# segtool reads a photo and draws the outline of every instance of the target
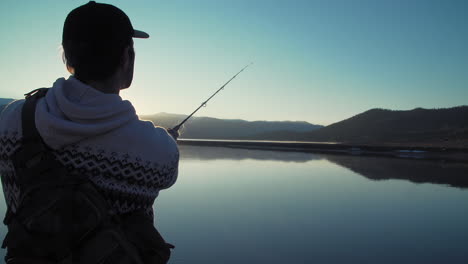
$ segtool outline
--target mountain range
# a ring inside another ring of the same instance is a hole
[[[258,135],[266,133],[274,133],[280,131],[286,131],[286,133],[307,133],[321,128],[324,126],[311,124],[303,121],[248,121],[237,119],[220,119],[208,117],[196,117],[194,116],[186,122],[181,130],[181,138],[204,139],[258,139]],[[152,121],[156,125],[171,129],[187,117],[184,115],[165,113],[159,113],[154,115],[141,115],[139,119]]]
[[[379,145],[431,146],[440,147],[455,147],[468,148],[468,105],[449,108],[431,109],[416,108],[411,110],[398,110],[372,109],[327,126],[323,126],[301,121],[248,121],[237,119],[220,119],[208,117],[193,117],[187,121],[181,131],[181,138],[204,139],[272,140],[289,141],[337,142],[350,144]],[[187,115],[162,113],[151,115],[141,115],[139,119],[152,121],[155,125],[167,128],[173,127],[182,121]],[[13,99],[0,99],[0,112],[3,108],[2,106]]]
[[[282,133],[266,133],[258,136],[268,140],[280,140],[288,138],[288,140],[328,142],[337,142],[355,144],[380,145],[415,145],[457,147],[463,147],[468,148],[468,106],[459,106],[459,107],[436,109],[430,109],[416,108],[412,110],[399,111],[380,109],[372,109],[339,122],[327,126],[315,131],[305,133],[297,132],[288,134]]]
[[[395,111],[380,109],[373,109],[353,117],[331,125],[315,133],[311,133],[311,138],[344,142],[374,142],[376,143],[385,141],[390,142],[435,142],[433,141],[448,142],[456,141],[460,139],[468,140],[468,106],[439,109],[428,109],[418,108],[407,111]]]
[[[372,109],[331,125],[323,127],[305,122],[272,122],[260,121],[250,122],[242,120],[226,120],[203,117],[196,117],[188,121],[185,128],[182,132],[182,138],[214,139],[270,140],[292,141],[337,142],[351,144],[376,145],[393,145],[449,147],[459,147],[468,148],[468,105],[450,108],[430,109],[416,108],[412,110],[400,110]],[[143,119],[152,120],[155,124],[165,127],[173,127],[186,116],[163,113],[150,116],[142,116]]]

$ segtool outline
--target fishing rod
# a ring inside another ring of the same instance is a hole
[[[177,131],[178,131],[183,124],[189,119],[201,108],[205,106],[206,106],[207,102],[213,98],[217,93],[224,89],[224,87],[228,84],[242,72],[248,67],[254,63],[252,61],[251,63],[247,65],[243,68],[236,74],[223,85],[213,94],[205,101],[194,111],[179,124],[170,130]]]

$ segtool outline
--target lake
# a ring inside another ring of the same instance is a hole
[[[374,157],[345,156],[214,147],[181,146],[181,158],[178,182],[169,189],[161,192],[155,204],[156,225],[168,242],[176,245],[170,263],[189,263],[193,264],[220,263],[226,264],[243,263],[407,263],[468,263],[468,164],[432,161]],[[6,211],[3,200],[0,214]],[[6,230],[2,227],[2,238]]]

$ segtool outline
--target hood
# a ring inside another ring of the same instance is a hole
[[[107,94],[99,91],[71,76],[67,79],[61,78],[57,80],[44,98],[38,102],[36,110],[36,125],[39,132],[46,144],[52,148],[57,149],[70,144],[76,143],[87,138],[101,135],[118,128],[133,120],[138,119],[134,108],[130,102],[122,99],[118,94]]]

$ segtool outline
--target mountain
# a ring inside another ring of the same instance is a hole
[[[373,109],[315,131],[301,135],[303,135],[305,139],[315,141],[329,141],[362,144],[425,144],[439,146],[443,145],[450,146],[468,146],[468,106],[460,106],[458,107],[439,109],[429,109],[417,108],[412,110],[402,111],[396,111],[381,109]]]
[[[310,132],[304,132],[278,131],[268,132],[256,135],[257,139],[274,140],[308,141],[325,142],[337,142],[353,144],[382,145],[408,145],[458,147],[468,147],[468,106],[460,106],[458,107],[439,109],[428,109],[418,108],[411,110],[399,111],[380,109],[372,109],[347,119]]]
[[[182,133],[181,138],[212,139],[259,139],[256,135],[271,132],[285,131],[287,133],[302,132],[302,133],[314,131],[322,127],[323,126],[311,124],[303,121],[248,121],[237,119],[221,119],[206,117],[193,117],[187,121],[181,131]],[[183,120],[187,116],[167,113],[160,113],[153,115],[141,115],[139,119],[152,121],[155,125],[167,128],[173,127]]]
[[[295,141],[338,142],[352,144],[377,145],[402,145],[446,147],[459,147],[468,148],[468,106],[459,106],[451,108],[431,109],[416,108],[412,110],[398,110],[372,109],[331,125],[325,127],[301,121],[248,121],[237,119],[219,119],[207,117],[192,117],[181,130],[181,138],[212,139],[274,140]],[[152,115],[143,115],[139,117],[144,120],[151,120],[156,125],[168,128],[173,127],[184,119],[186,115],[163,113]],[[0,98],[0,112],[5,105],[13,100]]]
[[[344,120],[325,127],[310,124],[306,122],[272,122],[260,121],[250,122],[242,120],[226,120],[204,117],[195,117],[187,122],[182,134],[182,138],[219,139],[281,140],[287,141],[342,142],[340,143],[371,145],[393,145],[468,148],[468,106],[460,106],[451,108],[431,109],[416,108],[412,110],[400,110],[372,109]],[[151,120],[156,124],[165,127],[172,127],[186,117],[181,115],[161,113],[153,116],[145,116],[141,118]]]

